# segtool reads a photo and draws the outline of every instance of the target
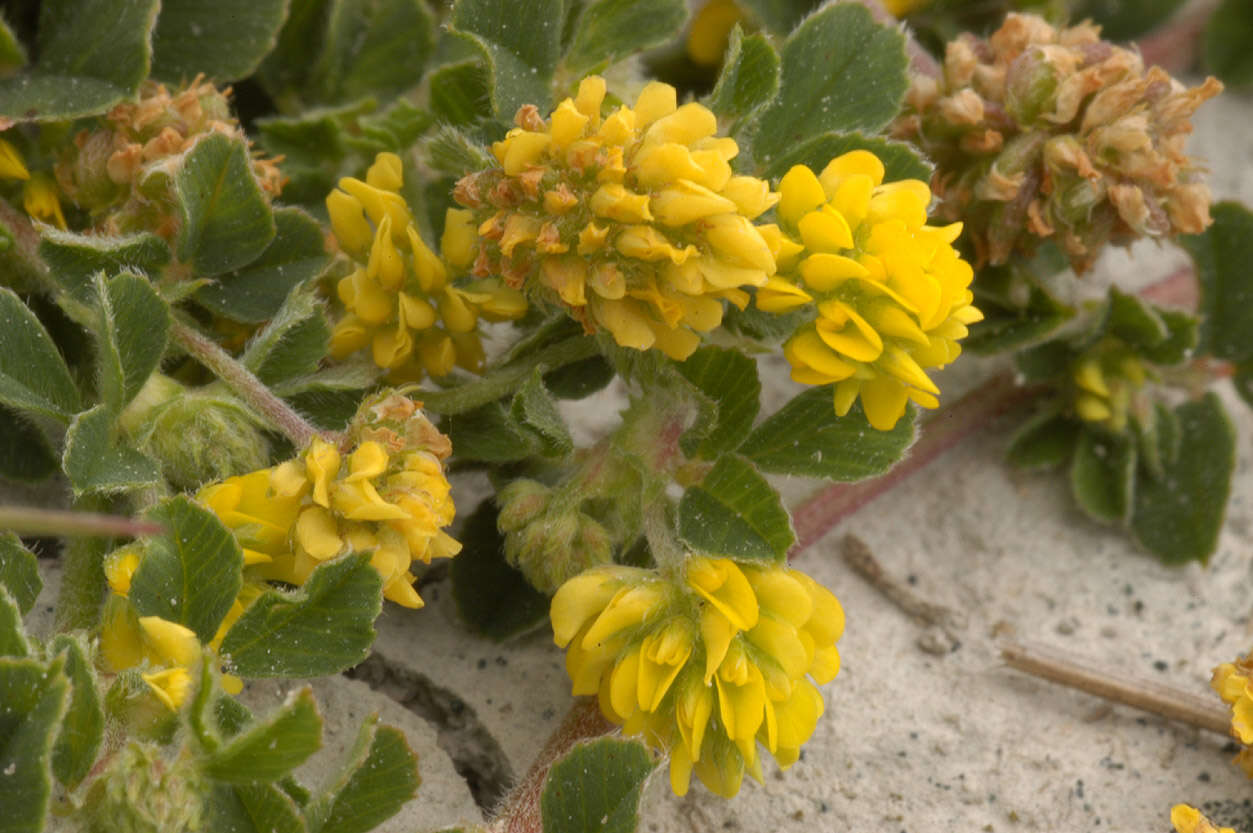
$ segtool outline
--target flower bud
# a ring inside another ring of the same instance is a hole
[[[509,533],[520,529],[528,524],[547,508],[552,489],[536,481],[527,479],[519,479],[512,482],[497,494],[496,500],[500,508],[496,524],[502,532]]]
[[[193,758],[186,756],[167,758],[158,743],[131,740],[108,759],[104,771],[94,778],[78,816],[89,833],[167,833],[171,831],[195,831],[203,828],[203,802],[212,789]]]

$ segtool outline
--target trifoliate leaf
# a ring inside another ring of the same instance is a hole
[[[277,234],[269,246],[257,259],[238,271],[218,276],[215,281],[196,292],[195,301],[213,312],[236,321],[247,323],[261,323],[274,317],[292,289],[319,276],[329,263],[330,257],[326,251],[321,228],[313,218],[298,208],[284,207],[273,211]]]
[[[640,742],[608,738],[602,738],[578,746],[551,767],[541,798],[543,833],[634,833],[639,824],[638,811],[643,786],[657,764]]]
[[[727,454],[720,458],[701,483],[686,490],[678,506],[678,532],[684,542],[696,551],[742,558],[782,561],[795,541],[790,518],[778,494],[750,462],[736,454]]]
[[[782,79],[779,96],[759,114],[752,142],[753,155],[762,165],[771,165],[777,157],[825,132],[878,131],[897,114],[908,85],[903,34],[893,27],[876,23],[867,8],[855,3],[833,3],[808,17],[789,35],[782,48]]]
[[[573,35],[564,62],[565,68],[577,76],[597,67],[615,63],[635,53],[663,44],[677,36],[688,16],[687,4],[681,0],[592,0],[583,4],[573,28]]]
[[[140,83],[148,76],[151,56],[151,37],[159,6],[158,0],[46,0],[39,5],[37,62],[17,74],[0,80],[0,117],[20,122],[64,120],[102,113],[121,101],[134,95]]]
[[[1253,260],[1253,212],[1236,202],[1221,202],[1212,207],[1213,224],[1202,234],[1180,236],[1180,242],[1193,258],[1201,293],[1198,311],[1202,319],[1199,349],[1219,358],[1240,362],[1253,358],[1253,283],[1248,280],[1249,267]]]
[[[313,91],[316,99],[331,103],[345,102],[366,97],[390,99],[417,85],[434,47],[434,22],[422,0],[332,0],[323,37],[322,53],[314,73]]]
[[[549,598],[533,588],[521,572],[505,561],[503,538],[497,528],[497,508],[491,498],[483,501],[466,520],[458,537],[463,549],[451,563],[450,570],[453,594],[460,615],[473,630],[492,639],[502,640],[533,627],[548,617]]]
[[[1236,455],[1236,435],[1230,419],[1217,395],[1210,393],[1198,400],[1184,403],[1174,410],[1178,425],[1178,450],[1171,460],[1164,461],[1162,477],[1137,480],[1131,528],[1139,543],[1168,563],[1182,563],[1193,559],[1206,563],[1216,548],[1229,496]]]
[[[68,368],[42,323],[11,289],[0,287],[0,403],[21,410],[32,411],[64,420],[79,409],[79,394]]]
[[[104,714],[95,678],[82,637],[62,634],[54,638],[49,651],[50,655],[64,657],[64,670],[71,686],[69,701],[52,752],[52,769],[58,780],[68,788],[73,788],[87,776],[95,762],[104,737]]]
[[[141,615],[157,616],[190,628],[204,644],[210,642],[239,592],[242,582],[243,554],[235,536],[213,513],[183,495],[163,501],[146,513],[147,518],[163,526],[167,531],[146,541],[145,553],[131,581],[130,599]]]
[[[1071,464],[1070,475],[1072,491],[1081,509],[1093,519],[1107,523],[1124,522],[1130,519],[1136,485],[1135,477],[1137,458],[1135,443],[1125,434],[1116,435],[1097,429],[1085,427],[1079,434]]]
[[[392,816],[415,795],[420,782],[416,756],[409,747],[402,732],[392,727],[378,724],[376,715],[366,719],[345,765],[336,781],[306,809],[306,815],[322,820],[319,833],[365,833]]]
[[[13,532],[0,533],[0,584],[7,589],[15,601],[21,614],[26,614],[32,607],[43,585],[38,569],[36,556],[22,544],[20,538]]]
[[[0,762],[0,807],[4,808],[4,833],[41,833],[44,829],[52,788],[51,766],[53,742],[69,701],[69,682],[57,660],[47,664],[28,658],[0,657]]]
[[[116,419],[103,404],[75,416],[66,434],[66,445],[62,460],[62,466],[75,493],[114,494],[152,485],[160,481],[161,475],[159,466],[150,458],[131,447],[118,444]]]
[[[181,222],[177,243],[178,258],[192,265],[197,277],[212,277],[241,268],[251,263],[267,249],[276,234],[275,221],[267,201],[253,173],[249,151],[243,139],[212,131],[199,140],[185,155],[182,166],[174,179],[174,191]]]
[[[243,784],[274,781],[298,766],[321,747],[322,721],[310,688],[305,687],[291,697],[271,715],[257,722],[203,759],[202,770],[212,779],[234,784]]]
[[[680,445],[685,454],[714,460],[721,452],[734,450],[749,433],[760,407],[760,384],[755,360],[738,351],[706,345],[699,349],[683,362],[675,364],[678,373],[716,403],[716,420],[711,424],[692,428],[680,438]]]
[[[235,673],[250,678],[277,677],[311,677],[337,673],[362,661],[367,655],[375,635],[373,623],[381,608],[382,582],[380,574],[370,564],[370,553],[347,555],[319,565],[302,587],[290,592],[269,589],[253,603],[226,634],[220,649],[221,654],[228,657]]]
[[[291,292],[266,326],[250,341],[241,358],[241,362],[267,384],[272,385],[313,373],[329,350],[330,328],[323,306],[313,289],[300,287]]]
[[[504,4],[497,0],[457,0],[450,15],[451,30],[479,48],[484,56],[491,80],[491,99],[496,117],[511,121],[518,108],[525,104],[533,104],[543,112],[550,110],[552,103],[551,82],[561,54],[562,0],[517,0]]]
[[[774,99],[779,89],[780,57],[768,39],[760,34],[744,35],[738,24],[733,30],[721,72],[709,100],[710,109],[721,119],[735,121],[748,117]]]
[[[805,390],[757,427],[738,451],[766,472],[825,478],[838,481],[854,481],[883,474],[899,461],[915,438],[913,410],[909,408],[891,431],[878,431],[870,426],[859,404],[855,404],[845,417],[835,415],[831,388],[827,386]]]
[[[153,59],[152,76],[175,83],[193,78],[200,72],[221,83],[239,80],[253,73],[264,57],[276,44],[278,33],[286,17],[288,0],[161,0],[161,8],[153,40]]]

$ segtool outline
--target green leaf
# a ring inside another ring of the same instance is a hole
[[[117,444],[115,418],[104,405],[98,405],[76,416],[66,433],[66,445],[62,460],[62,466],[76,495],[89,493],[114,494],[159,483],[161,476],[159,466],[151,459],[133,448]]]
[[[748,10],[772,33],[784,36],[791,32],[802,19],[815,8],[815,0],[738,0],[738,4]]]
[[[316,799],[306,812],[311,817],[323,819],[319,833],[365,833],[392,816],[415,795],[420,782],[416,756],[409,747],[402,732],[392,727],[378,724],[375,715],[366,719],[347,761],[335,783]]]
[[[858,133],[826,133],[792,149],[788,149],[778,154],[766,170],[765,175],[770,178],[781,177],[794,165],[806,165],[816,173],[820,173],[832,159],[854,150],[867,150],[878,156],[885,166],[884,182],[914,179],[929,183],[933,172],[933,166],[922,158],[914,147],[906,143]]]
[[[638,812],[643,786],[656,765],[646,748],[640,742],[608,738],[580,744],[553,766],[545,783],[541,799],[543,833],[634,833],[639,823]]]
[[[1100,25],[1102,39],[1112,41],[1129,41],[1149,32],[1164,22],[1183,5],[1184,0],[1080,0],[1070,9],[1070,19],[1076,22],[1088,18]],[[1211,18],[1210,27],[1217,23]]]
[[[52,769],[58,780],[71,790],[86,777],[94,764],[104,737],[104,713],[95,678],[82,637],[60,634],[52,641],[50,654],[63,656],[65,673],[71,685],[68,706],[52,751]]]
[[[79,394],[68,368],[41,322],[13,291],[0,286],[0,403],[20,410],[33,411],[64,420],[79,409]]]
[[[256,121],[261,146],[270,154],[283,156],[282,172],[291,180],[283,187],[283,200],[321,209],[326,194],[335,187],[348,151],[346,132],[358,116],[374,107],[373,100],[366,100],[347,106],[310,109],[292,117],[267,117]]]
[[[298,766],[321,747],[322,720],[319,714],[310,688],[306,687],[289,696],[285,703],[264,721],[257,722],[204,759],[201,769],[210,777],[220,781],[236,784],[274,781]]]
[[[331,430],[342,430],[354,415],[366,391],[374,387],[380,376],[380,370],[371,362],[336,365],[309,375],[291,378],[273,385],[271,390],[288,401],[295,409],[319,427]]]
[[[212,283],[198,290],[195,296],[196,301],[212,312],[242,323],[261,323],[275,316],[292,289],[313,280],[323,272],[331,258],[325,249],[321,226],[300,208],[285,207],[274,210],[276,236],[261,256],[240,270],[220,276]]]
[[[685,362],[675,364],[680,374],[717,404],[716,422],[702,431],[690,430],[680,438],[680,446],[686,455],[713,459],[723,452],[735,449],[749,433],[760,407],[760,384],[755,360],[736,350],[707,346],[696,350]]]
[[[416,107],[402,98],[393,102],[383,111],[360,116],[357,123],[360,136],[350,130],[345,137],[345,144],[372,159],[378,152],[389,151],[403,154],[438,120],[431,113]]]
[[[1253,52],[1248,48],[1253,39],[1253,7],[1244,0],[1225,0],[1210,18],[1205,28],[1204,43],[1204,61],[1206,68],[1231,87],[1242,87],[1253,84]]]
[[[285,104],[280,109],[287,112],[297,108],[296,92],[306,87],[322,49],[325,32],[329,0],[290,0],[287,18],[278,34],[276,44],[257,71],[256,78],[275,101]]]
[[[213,132],[199,140],[187,153],[174,181],[174,191],[181,222],[177,243],[178,258],[192,265],[198,277],[211,277],[236,270],[251,263],[267,249],[276,234],[275,221],[267,201],[253,173],[249,152],[243,139]]]
[[[1135,346],[1151,347],[1165,340],[1169,335],[1169,330],[1152,305],[1137,296],[1122,292],[1116,287],[1110,287],[1108,295],[1104,328],[1107,332]]]
[[[548,618],[549,598],[533,588],[521,572],[510,565],[505,560],[503,539],[497,528],[498,510],[491,498],[484,500],[466,520],[458,538],[463,548],[450,564],[453,596],[461,617],[474,631],[494,640],[502,640],[533,627]]]
[[[983,292],[978,279],[975,288],[975,304],[984,314],[984,320],[971,325],[969,335],[962,344],[964,348],[974,353],[985,355],[1021,348],[1044,338],[1055,331],[1074,315],[1074,310],[1058,302],[1038,287],[1030,286],[1027,304],[1023,306],[1014,306],[1003,303],[993,293]]]
[[[1051,468],[1062,464],[1070,457],[1079,438],[1082,424],[1063,415],[1058,408],[1048,408],[1035,415],[1021,426],[1012,436],[1007,454],[1007,461],[1015,467],[1029,470]]]
[[[309,829],[296,803],[280,788],[272,784],[215,784],[205,799],[205,830],[217,833],[306,833]]]
[[[1253,280],[1249,280],[1249,270],[1253,260],[1253,212],[1236,202],[1221,202],[1211,208],[1213,223],[1203,234],[1182,236],[1178,239],[1194,260],[1201,296],[1198,311],[1202,319],[1199,348],[1217,357],[1239,362],[1253,358]]]
[[[150,38],[159,5],[158,0],[45,0],[39,4],[37,63],[16,75],[0,80],[0,116],[17,121],[45,121],[71,119],[102,113],[133,94],[148,74],[151,55]]]
[[[1180,425],[1176,413],[1163,403],[1156,401],[1144,417],[1133,417],[1132,426],[1136,432],[1138,455],[1138,461],[1152,478],[1160,480],[1166,477],[1166,466],[1177,458],[1182,438]]]
[[[314,287],[299,287],[291,292],[270,321],[249,343],[241,359],[242,363],[263,382],[270,385],[313,373],[328,352],[331,333],[323,305],[318,301]]]
[[[544,113],[552,107],[551,83],[561,52],[562,0],[515,0],[505,3],[494,0],[457,0],[450,17],[451,30],[461,35],[480,49],[486,60],[491,80],[491,97],[495,115],[511,120],[517,109],[525,104],[534,104]]]
[[[0,15],[0,74],[7,75],[27,64],[28,59],[26,50],[2,15]]]
[[[121,236],[103,236],[79,234],[48,227],[43,232],[39,247],[39,254],[49,267],[49,273],[58,286],[81,304],[92,305],[95,301],[92,277],[97,271],[113,276],[124,271],[136,271],[156,277],[171,258],[170,248],[162,238],[146,232]]]
[[[823,133],[864,130],[873,134],[888,123],[898,112],[908,85],[904,35],[895,28],[876,23],[867,8],[855,3],[831,4],[807,18],[789,35],[782,48],[782,80],[779,96],[760,113],[752,143],[754,158],[769,166],[777,157]]]
[[[859,404],[855,404],[845,417],[836,417],[830,387],[824,386],[804,391],[756,428],[738,451],[766,472],[825,478],[838,481],[855,481],[883,474],[901,459],[915,438],[913,409],[909,409],[890,432],[877,431],[870,426]]]
[[[23,481],[37,481],[46,478],[58,469],[59,460],[48,438],[41,428],[18,412],[0,405],[0,477]]]
[[[1127,521],[1130,517],[1136,485],[1135,476],[1137,457],[1135,445],[1127,435],[1113,435],[1103,431],[1086,427],[1079,434],[1070,471],[1072,492],[1081,509],[1093,519],[1108,523]]]
[[[41,833],[44,829],[52,788],[51,761],[54,738],[68,704],[69,682],[56,660],[50,666],[32,659],[0,657],[0,762],[0,805],[5,811],[2,823],[4,833]]]
[[[1139,353],[1152,362],[1159,365],[1175,365],[1183,362],[1191,357],[1197,345],[1199,337],[1200,319],[1187,312],[1157,308],[1156,312],[1168,331],[1168,335],[1164,340],[1153,346],[1141,348]]]
[[[573,449],[573,442],[568,429],[552,397],[543,384],[541,368],[537,367],[513,398],[510,409],[510,416],[513,422],[534,435],[538,447],[545,456],[560,457],[569,454]]]
[[[694,550],[733,557],[782,561],[795,541],[790,518],[778,494],[750,462],[736,454],[727,454],[720,458],[701,483],[686,490],[678,506],[678,529],[680,537]]]
[[[543,377],[544,385],[554,397],[561,399],[578,400],[600,391],[610,383],[616,375],[614,370],[603,356],[597,355],[584,360],[569,364],[547,373]]]
[[[211,511],[200,506],[185,495],[163,500],[145,514],[148,519],[162,525],[166,531],[147,540],[144,555],[131,580],[130,599],[140,614],[157,616],[190,628],[204,644],[211,641],[242,586],[243,554],[235,536]]]
[[[576,76],[594,68],[615,63],[638,52],[663,44],[677,36],[688,17],[687,4],[682,0],[591,0],[583,4],[574,26],[572,39],[564,61],[566,69]]]
[[[499,402],[493,402],[469,411],[445,416],[441,424],[441,430],[447,434],[456,449],[458,460],[497,463],[517,462],[540,453],[542,446],[535,434],[519,425],[508,408]]]
[[[31,653],[31,646],[26,636],[21,617],[22,615],[16,600],[6,587],[0,587],[0,657],[28,657]]]
[[[1070,372],[1071,366],[1077,357],[1077,353],[1065,339],[1056,339],[1025,349],[1014,355],[1015,368],[1025,382],[1041,382],[1055,379]]]
[[[1216,548],[1226,509],[1236,457],[1236,432],[1221,402],[1215,394],[1209,393],[1200,399],[1182,404],[1174,412],[1178,419],[1179,437],[1178,453],[1164,465],[1164,477],[1144,478],[1137,483],[1131,524],[1133,533],[1140,544],[1169,564],[1196,560],[1206,563]]]
[[[303,586],[291,592],[268,590],[251,605],[225,636],[220,651],[224,656],[229,656],[234,672],[244,677],[311,677],[337,673],[362,661],[367,655],[375,635],[373,623],[381,608],[382,582],[380,574],[370,564],[370,553],[348,555],[318,566]]]
[[[43,585],[38,569],[36,556],[23,545],[19,537],[13,532],[0,533],[0,583],[10,592],[23,615],[30,611]]]
[[[779,89],[780,57],[768,39],[759,34],[745,36],[738,24],[733,30],[723,67],[709,101],[710,109],[721,119],[735,121],[748,117],[774,99]]]
[[[431,109],[442,123],[455,126],[469,125],[491,116],[490,80],[487,68],[481,60],[469,60],[441,67],[430,74]]]
[[[161,9],[153,40],[153,77],[175,82],[191,79],[201,72],[220,83],[239,80],[253,73],[265,56],[276,44],[278,33],[286,17],[287,0],[161,0]]]
[[[434,47],[434,23],[422,0],[332,0],[325,30],[322,53],[315,70],[314,90],[317,98],[329,102],[344,102],[370,96],[380,99],[392,98],[417,85]]]
[[[172,317],[167,304],[144,278],[124,273],[109,280],[99,271],[93,279],[98,319],[96,323],[98,391],[107,408],[116,415],[136,395],[159,364],[167,344]]]

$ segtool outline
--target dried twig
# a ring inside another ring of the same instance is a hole
[[[1114,673],[1087,660],[1053,648],[1034,644],[1004,643],[1001,647],[1002,656],[1012,668],[1119,703],[1226,736],[1230,733],[1230,717],[1227,711],[1212,700],[1149,680]]]

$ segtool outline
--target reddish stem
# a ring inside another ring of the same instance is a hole
[[[543,828],[541,799],[550,768],[580,741],[603,736],[614,728],[601,714],[595,697],[579,697],[558,728],[548,740],[525,777],[510,793],[502,810],[488,828],[491,833],[539,833]]]

